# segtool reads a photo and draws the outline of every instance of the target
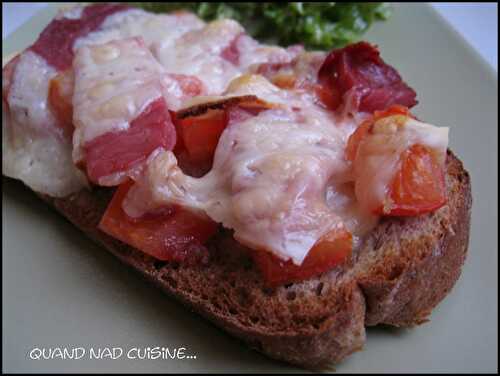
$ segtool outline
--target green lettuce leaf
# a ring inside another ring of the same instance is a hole
[[[299,2],[291,3],[223,3],[202,2],[156,3],[130,3],[137,7],[150,11],[159,13],[182,9],[188,10],[193,12],[206,21],[224,18],[232,18],[241,23],[252,36],[262,41],[271,41],[283,45],[299,43],[310,49],[328,49],[340,47],[353,42],[359,40],[374,22],[386,20],[390,16],[391,8],[387,3],[342,3],[328,2],[306,3]]]

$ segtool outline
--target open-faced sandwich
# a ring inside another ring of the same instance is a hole
[[[383,61],[377,47],[364,41],[328,52],[306,50],[298,44],[287,48],[262,44],[248,35],[240,24],[228,18],[206,23],[190,12],[155,14],[117,4],[77,7],[61,12],[43,31],[35,43],[8,61],[3,67],[2,86],[3,175],[20,180],[92,238],[165,291],[233,335],[271,357],[306,367],[319,367],[333,363],[362,348],[365,341],[365,326],[381,324],[412,326],[426,321],[432,309],[443,299],[458,279],[468,245],[471,196],[469,176],[448,146],[448,128],[436,127],[411,113],[417,96],[394,68]]]

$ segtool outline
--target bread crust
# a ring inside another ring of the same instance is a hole
[[[190,266],[159,262],[99,231],[97,225],[112,194],[110,190],[97,189],[91,192],[85,190],[63,199],[38,195],[84,232],[168,294],[253,348],[273,358],[311,369],[323,368],[338,362],[353,352],[361,349],[365,341],[365,326],[384,324],[399,326],[413,326],[426,322],[431,311],[449,292],[459,277],[467,253],[472,198],[469,175],[452,152],[448,150],[447,163],[447,182],[448,204],[434,213],[413,218],[388,218],[383,220],[364,242],[363,246],[349,262],[311,280],[270,289],[264,286],[258,272],[239,245],[231,239],[231,235],[224,232],[210,243],[211,257],[207,265]]]
[[[383,263],[379,265],[375,273],[372,268],[369,273],[357,278],[358,283],[362,290],[368,306],[365,321],[366,326],[385,324],[401,327],[409,327],[426,322],[433,308],[447,295],[458,279],[468,250],[470,222],[472,201],[470,179],[462,164],[453,154],[449,152],[447,167],[448,205],[428,218],[433,229],[407,245],[407,256],[401,257],[401,253],[394,253],[392,257],[385,258]],[[406,222],[392,221],[379,226],[375,231],[374,236],[378,236],[386,229],[388,224],[393,226],[392,232],[403,231],[397,227],[407,226]]]

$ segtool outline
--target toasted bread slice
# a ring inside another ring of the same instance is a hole
[[[469,176],[458,159],[448,151],[446,177],[448,204],[433,213],[416,217],[383,219],[347,263],[313,279],[272,289],[265,288],[262,278],[250,258],[246,249],[234,241],[230,232],[224,231],[209,243],[211,254],[209,262],[203,265],[188,265],[160,262],[110,237],[98,230],[97,225],[113,193],[110,189],[85,190],[61,200],[39,195],[89,236],[101,244],[121,260],[135,269],[167,293],[255,349],[273,358],[308,368],[319,368],[338,362],[351,353],[361,349],[365,341],[365,327],[382,323],[397,326],[412,326],[426,322],[431,311],[448,293],[458,278],[466,255],[468,244],[471,203],[471,189]]]

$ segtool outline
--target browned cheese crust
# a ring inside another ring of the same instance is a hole
[[[468,246],[471,203],[470,177],[460,162],[450,150],[447,159],[447,173],[446,177],[448,204],[431,214],[408,218],[387,218],[382,220],[348,262],[314,279],[271,289],[265,288],[260,275],[243,247],[234,241],[230,232],[223,231],[209,243],[210,261],[202,265],[186,265],[157,261],[99,231],[97,225],[112,195],[110,189],[85,190],[64,199],[56,199],[40,195],[85,233],[170,295],[257,350],[271,357],[304,367],[317,369],[336,363],[353,352],[361,349],[365,341],[365,326],[384,324],[399,326],[411,326],[425,322],[431,311],[449,292],[459,277]]]

